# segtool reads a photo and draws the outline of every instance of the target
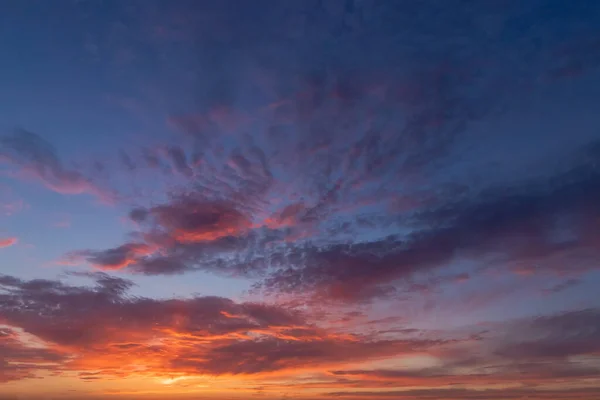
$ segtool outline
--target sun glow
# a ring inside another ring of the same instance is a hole
[[[171,385],[177,382],[193,378],[192,376],[179,376],[177,377],[163,379],[159,382],[163,384],[164,385]]]

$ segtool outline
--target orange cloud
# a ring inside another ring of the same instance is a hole
[[[330,392],[342,397],[369,398],[368,391],[403,397],[400,388],[414,387],[406,393],[409,400],[436,388],[458,399],[460,393],[449,391],[457,381],[466,385],[465,398],[482,398],[470,387],[493,387],[513,382],[533,384],[540,388],[555,382],[568,382],[574,387],[594,379],[599,372],[597,365],[568,359],[573,356],[598,355],[598,310],[571,312],[548,317],[518,321],[495,341],[484,343],[481,334],[453,340],[440,333],[435,338],[413,329],[410,338],[377,333],[354,333],[319,327],[302,312],[277,305],[235,301],[218,297],[201,297],[160,300],[128,296],[132,282],[102,273],[86,273],[96,283],[91,287],[70,286],[59,281],[37,279],[30,281],[0,275],[0,350],[5,359],[0,364],[0,374],[4,381],[16,381],[47,374],[98,382],[116,378],[160,381],[165,386],[182,388],[210,378],[213,384],[241,388],[259,387],[267,395],[290,391],[315,393],[316,398],[324,398]],[[436,361],[425,366],[401,361],[407,357],[425,357]],[[404,367],[376,367],[392,361]],[[26,301],[28,308],[12,306]],[[540,332],[549,332],[545,339],[541,339]],[[573,332],[572,325],[581,328]]]
[[[152,254],[157,250],[157,247],[141,243],[127,243],[120,246],[102,251],[91,251],[91,250],[76,252],[67,255],[60,263],[64,265],[71,265],[85,260],[96,268],[103,270],[117,270],[122,269],[138,261],[142,257]]]
[[[325,368],[344,365],[349,362],[420,352],[429,347],[439,345],[437,341],[376,339],[354,334],[343,334],[319,328],[307,322],[304,316],[296,311],[273,305],[254,303],[238,303],[220,297],[199,297],[187,299],[156,300],[128,297],[127,292],[131,282],[99,273],[86,275],[95,278],[96,286],[91,288],[69,286],[58,281],[25,281],[6,276],[0,276],[0,288],[9,290],[0,303],[0,323],[20,329],[45,344],[45,351],[77,356],[60,360],[60,371],[100,372],[104,375],[141,375],[149,377],[162,376],[245,375],[258,377],[300,371],[319,371]],[[27,310],[9,306],[26,300],[30,306]],[[39,371],[44,371],[45,366],[38,366]]]

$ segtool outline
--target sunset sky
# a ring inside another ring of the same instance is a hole
[[[445,400],[594,400],[600,395],[600,0],[169,0],[0,0],[0,400],[84,399]]]

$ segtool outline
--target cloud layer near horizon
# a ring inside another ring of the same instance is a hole
[[[332,328],[323,328],[311,321],[315,317],[299,310],[257,303],[237,303],[226,298],[212,297],[160,300],[127,296],[132,282],[100,273],[81,275],[93,279],[93,286],[72,286],[61,282],[41,279],[26,281],[5,275],[0,277],[1,342],[3,361],[0,365],[3,381],[18,380],[49,371],[56,376],[103,377],[186,377],[246,375],[253,379],[275,376],[288,377],[301,374],[313,376],[311,381],[288,384],[298,389],[309,387],[325,390],[342,385],[363,390],[400,385],[418,387],[442,386],[457,382],[491,385],[519,381],[538,385],[563,381],[583,387],[600,372],[600,366],[594,357],[600,350],[600,309],[591,309],[493,324],[484,330],[472,326],[472,333],[432,332],[407,329],[391,335],[383,331],[361,332],[360,324],[355,325],[355,334]],[[414,357],[426,354],[437,361],[425,367],[350,369],[355,364],[371,360],[390,360]],[[542,399],[546,390],[518,389]],[[402,395],[427,394],[430,388]],[[282,390],[282,384],[271,383],[271,390]],[[484,395],[496,393],[496,389],[488,389]],[[361,390],[352,396],[367,396]],[[443,392],[454,393],[451,389],[439,389]],[[393,392],[379,392],[383,397]]]

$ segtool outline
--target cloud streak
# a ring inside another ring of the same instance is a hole
[[[12,246],[18,243],[18,238],[14,237],[9,237],[5,238],[0,238],[0,248],[4,248]]]
[[[10,135],[3,136],[0,140],[0,161],[5,161],[10,165],[18,168],[17,173],[24,178],[32,178],[39,181],[49,189],[62,194],[81,194],[85,193],[94,195],[104,202],[109,202],[111,198],[110,192],[103,190],[75,169],[65,166],[57,155],[53,146],[44,139],[35,133],[20,129]]]

